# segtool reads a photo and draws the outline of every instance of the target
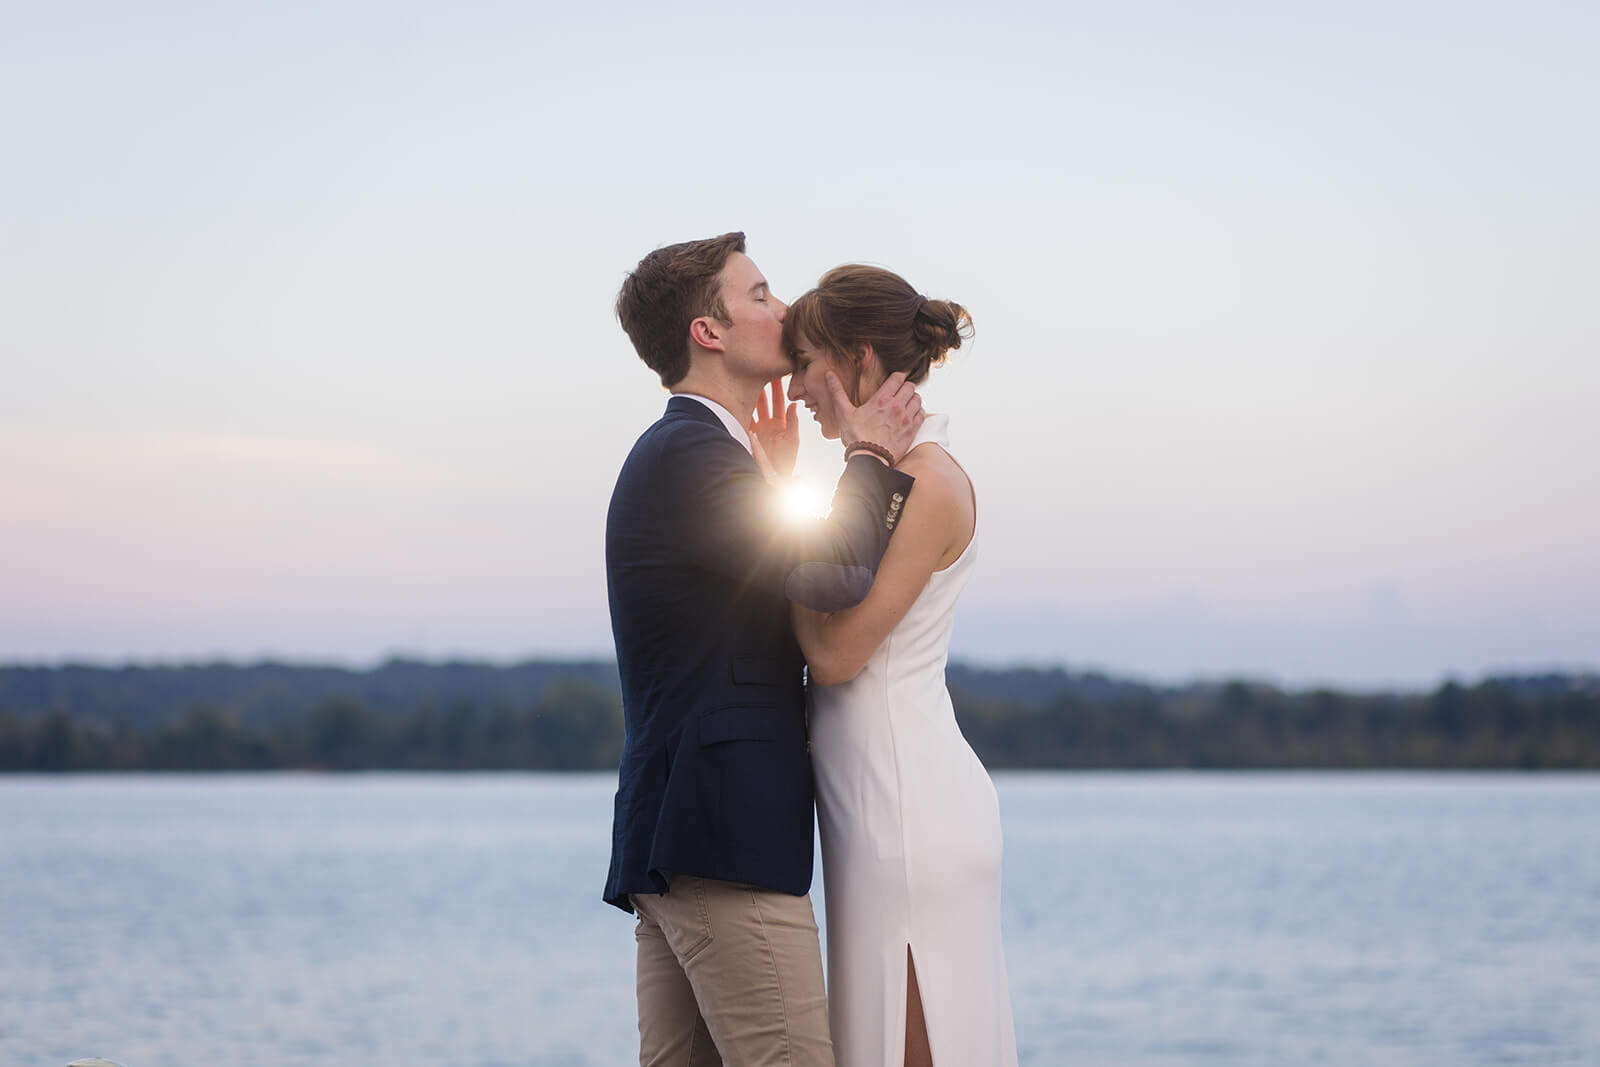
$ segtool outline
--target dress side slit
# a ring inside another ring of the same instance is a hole
[[[906,1006],[905,1067],[932,1067],[932,1056],[921,995],[911,946],[907,943],[906,960],[907,965]]]

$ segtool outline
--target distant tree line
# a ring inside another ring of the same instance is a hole
[[[553,681],[578,679],[615,692],[619,683],[614,660],[535,660],[509,665],[454,661],[432,662],[397,657],[370,669],[271,662],[240,664],[222,662],[167,666],[46,666],[0,665],[0,709],[26,718],[61,708],[78,718],[145,728],[161,725],[190,709],[208,707],[226,711],[246,726],[273,725],[333,700],[351,701],[381,715],[411,713],[424,706],[445,707],[465,702],[486,706],[529,707]]]
[[[534,703],[518,707],[458,701],[442,708],[425,705],[405,715],[381,712],[351,697],[329,697],[300,715],[285,715],[270,723],[249,726],[235,712],[208,705],[193,706],[174,718],[149,727],[84,719],[60,708],[24,720],[0,710],[0,772],[123,771],[221,771],[295,769],[334,770],[583,770],[616,767],[623,738],[621,706],[617,693],[582,679],[567,679],[551,683]]]
[[[614,663],[526,664],[514,667],[398,661],[367,672],[274,665],[179,668],[0,668],[0,772],[277,770],[614,770],[624,738]],[[1600,769],[1600,682],[1591,676],[1496,679],[1470,686],[1449,683],[1427,694],[1349,694],[1322,689],[1297,693],[1251,683],[1167,688],[1065,671],[989,670],[954,665],[948,673],[960,728],[990,768],[1409,768]],[[190,702],[179,708],[159,704],[179,692]]]
[[[1167,693],[1149,692],[1098,702],[1067,694],[1044,706],[958,696],[958,718],[965,735],[990,768],[1112,768],[1273,769],[1280,768],[1555,769],[1600,769],[1600,691],[1575,689],[1520,694],[1494,681],[1466,687],[1450,682],[1428,695],[1350,695],[1324,689],[1299,694],[1237,682],[1210,689]]]

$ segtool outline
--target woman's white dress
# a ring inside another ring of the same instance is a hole
[[[955,605],[972,569],[977,547],[976,529],[972,541],[952,566],[934,573],[913,606],[853,681],[836,686],[814,686],[810,724],[825,888],[830,1025],[838,1067],[899,1067],[904,1058],[908,947],[914,960],[935,1067],[1016,1067],[1017,1054],[1001,938],[1001,827],[996,792],[985,769],[958,729],[944,676]],[[947,416],[928,415],[914,443],[934,442],[948,451]]]

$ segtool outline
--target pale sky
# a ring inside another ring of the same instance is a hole
[[[839,262],[877,262],[972,310],[978,335],[926,387],[979,491],[981,562],[962,604],[952,653],[975,662],[1057,664],[1170,680],[1243,674],[1290,684],[1420,685],[1495,671],[1600,665],[1600,9],[1591,4],[1198,4],[775,6],[53,3],[11,2],[0,25],[0,662],[166,662],[266,656],[366,664],[393,653],[506,660],[533,655],[611,655],[602,561],[603,514],[620,460],[666,399],[615,323],[611,305],[623,274],[653,246],[740,228],[777,294],[790,299]],[[831,485],[840,456],[808,426],[800,468],[820,488]]]

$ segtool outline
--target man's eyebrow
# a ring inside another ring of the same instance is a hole
[[[768,288],[768,281],[762,280],[751,287],[749,291],[750,293],[754,293],[760,290]]]

